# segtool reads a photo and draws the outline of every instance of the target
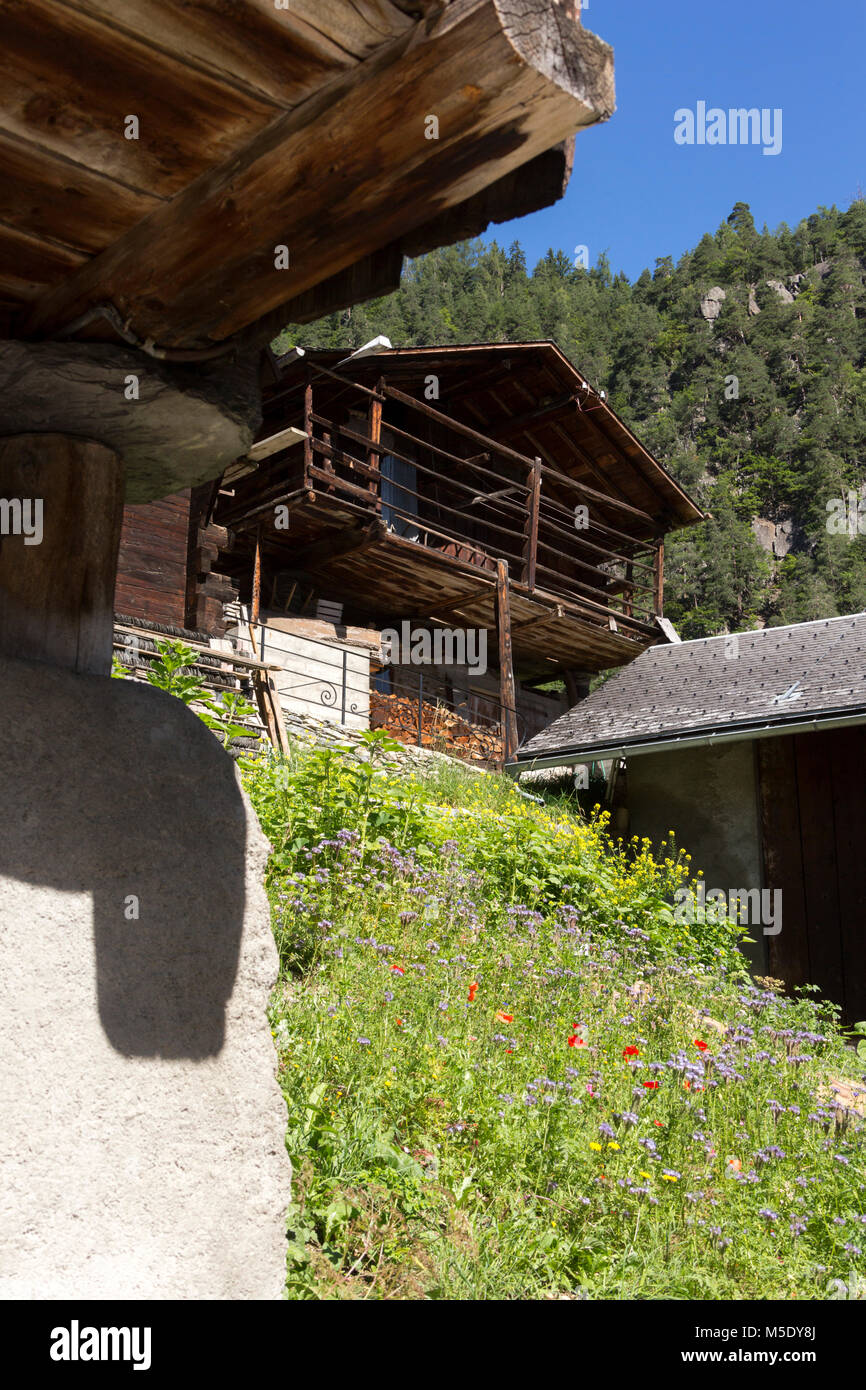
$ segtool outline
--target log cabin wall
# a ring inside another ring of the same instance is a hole
[[[169,626],[184,627],[190,502],[189,489],[154,502],[124,507],[115,595],[115,612]]]

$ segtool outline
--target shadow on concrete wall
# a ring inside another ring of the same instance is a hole
[[[127,1056],[201,1059],[217,1055],[224,1042],[225,1009],[237,972],[244,910],[245,813],[232,762],[206,727],[176,699],[150,688],[107,678],[76,676],[43,664],[0,662],[0,709],[3,713],[0,783],[7,791],[0,833],[0,875],[6,878],[7,907],[13,906],[16,882],[57,890],[38,899],[43,906],[31,929],[49,954],[58,933],[80,924],[82,907],[66,894],[93,895],[93,960],[82,964],[95,972],[100,1022],[114,1049]],[[32,911],[32,896],[21,895],[22,910]]]

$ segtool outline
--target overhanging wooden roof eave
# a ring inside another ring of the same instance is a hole
[[[613,109],[611,50],[556,4],[533,16],[532,34],[520,23],[519,2],[504,10],[498,0],[455,0],[428,13],[265,127],[223,164],[214,165],[78,269],[23,308],[14,327],[21,336],[51,336],[104,303],[113,307],[137,342],[193,351],[252,331],[265,339],[276,330],[270,315],[317,317],[316,288],[329,284],[328,309],[393,287],[402,256],[426,240],[437,245],[478,229],[561,197],[569,160],[568,143],[575,130],[608,117]],[[401,143],[407,113],[417,109],[421,132],[426,111],[443,111],[440,145]],[[82,0],[90,30],[108,25],[105,0]],[[531,165],[544,171],[541,185],[526,204],[524,180],[513,176]],[[282,238],[290,248],[291,275],[275,273],[273,247]],[[317,189],[329,195],[328,242],[314,213]],[[366,261],[391,247],[389,266],[376,278]],[[114,341],[110,327],[88,324],[88,337]],[[401,121],[385,120],[387,104],[400,106]],[[368,121],[369,130],[355,130],[353,119]],[[146,8],[157,11],[162,0],[145,0]],[[305,197],[293,196],[299,180]]]

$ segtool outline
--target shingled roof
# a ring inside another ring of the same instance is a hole
[[[550,765],[561,759],[564,763],[662,744],[774,731],[844,717],[851,722],[866,722],[866,612],[850,616],[652,647],[581,702],[531,739],[518,753],[519,762]]]

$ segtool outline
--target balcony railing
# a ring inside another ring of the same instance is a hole
[[[662,543],[653,518],[624,500],[512,449],[380,379],[375,389],[352,382],[327,368],[312,365],[306,385],[297,387],[285,400],[281,426],[296,425],[304,440],[277,460],[273,473],[251,493],[252,507],[225,508],[227,526],[262,515],[280,501],[311,491],[332,497],[351,510],[379,518],[395,533],[414,543],[492,572],[498,559],[508,560],[511,583],[577,603],[602,618],[615,618],[634,628],[650,630],[662,609]],[[325,403],[320,409],[316,384],[325,381]],[[630,525],[643,539],[623,528]]]

